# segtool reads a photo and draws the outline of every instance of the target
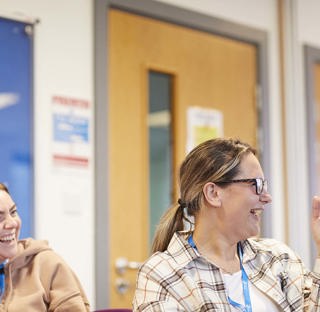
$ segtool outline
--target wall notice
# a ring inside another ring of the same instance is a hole
[[[53,150],[52,157],[54,165],[61,166],[69,166],[88,167],[89,163],[90,147],[90,139],[89,135],[90,125],[90,117],[89,102],[86,100],[79,99],[62,96],[52,96],[52,115],[53,137]]]
[[[223,136],[223,115],[221,111],[214,109],[210,109],[198,107],[190,107],[187,111],[187,153],[189,152],[196,146],[202,142],[211,139]]]

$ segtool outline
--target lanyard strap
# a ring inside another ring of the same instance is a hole
[[[0,264],[0,298],[1,300],[4,293],[5,289],[5,275],[4,268],[6,261]]]
[[[240,261],[242,285],[244,298],[245,306],[234,301],[228,296],[228,300],[231,305],[237,308],[241,309],[241,311],[246,312],[252,312],[252,308],[249,290],[249,282],[248,277],[242,265],[243,257],[242,249],[240,243],[238,243],[238,252]],[[197,250],[197,248],[194,242],[192,235],[190,235],[188,239],[188,243],[189,243],[191,247]]]
[[[194,242],[193,237],[191,234],[188,239],[188,242],[191,247],[196,250],[197,250],[197,248]]]
[[[229,303],[233,306],[242,310],[240,311],[247,312],[252,312],[252,308],[249,290],[249,282],[248,277],[243,267],[242,260],[243,262],[243,256],[242,249],[240,243],[238,243],[238,252],[240,261],[242,286],[243,290],[243,291],[245,306],[242,305],[234,301],[228,296]]]

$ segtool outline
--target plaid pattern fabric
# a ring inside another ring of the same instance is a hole
[[[179,232],[174,234],[166,252],[157,252],[147,260],[139,270],[133,304],[134,312],[179,311],[201,312],[208,311],[231,311],[225,287],[221,273],[218,267],[208,261],[189,245],[187,239],[189,234],[185,232]],[[251,282],[279,306],[280,311],[320,311],[320,259],[317,259],[314,271],[308,272],[299,258],[288,246],[273,239],[249,239],[242,242],[243,254],[243,265]]]

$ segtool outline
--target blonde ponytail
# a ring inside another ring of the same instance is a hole
[[[166,250],[173,235],[177,231],[183,230],[183,219],[184,217],[183,208],[180,204],[176,204],[171,206],[167,211],[161,218],[156,230],[152,245],[151,253],[155,252],[160,251],[162,252]]]

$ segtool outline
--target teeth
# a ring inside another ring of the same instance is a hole
[[[0,241],[6,242],[11,241],[15,239],[15,235],[13,234],[5,236],[4,236],[0,238]]]
[[[251,213],[255,215],[256,216],[258,216],[262,214],[263,210],[261,209],[251,209],[250,212]]]

